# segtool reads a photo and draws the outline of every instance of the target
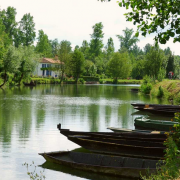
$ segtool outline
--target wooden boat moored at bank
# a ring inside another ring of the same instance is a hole
[[[157,130],[168,131],[175,129],[174,128],[173,126],[180,123],[172,121],[165,121],[155,120],[151,120],[143,116],[141,117],[139,117],[135,118],[134,123],[135,127],[137,127],[138,129],[138,127],[142,128],[146,129],[145,128],[153,130]]]
[[[69,167],[86,171],[97,173],[101,173],[109,175],[117,176],[122,177],[134,178],[139,179],[141,174],[142,175],[146,175],[147,173],[147,168],[150,174],[155,172],[156,174],[156,165],[158,161],[157,160],[153,160],[137,158],[122,157],[114,155],[113,156],[109,155],[98,154],[92,153],[85,153],[69,151],[61,151],[59,152],[39,153],[39,155],[41,155],[48,161],[62,165],[69,166]]]
[[[149,159],[159,159],[164,158],[164,155],[166,147],[154,146],[148,146],[144,141],[144,146],[142,142],[139,142],[139,144],[136,144],[137,142],[131,143],[127,144],[116,141],[109,141],[105,139],[99,138],[101,139],[96,138],[94,139],[89,136],[80,136],[76,135],[72,136],[73,135],[69,136],[68,135],[68,139],[73,142],[79,145],[84,148],[93,152],[103,153],[114,154],[124,156],[136,157],[140,158],[141,157]]]
[[[57,127],[60,131],[60,133],[67,137],[71,135],[89,136],[93,137],[110,138],[112,137],[118,139],[135,140],[149,141],[158,142],[163,142],[167,139],[167,135],[165,134],[147,133],[142,133],[122,132],[116,132],[118,133],[110,132],[94,132],[76,131],[72,131],[68,129],[63,129],[61,128],[61,124],[58,124]]]
[[[158,134],[164,134],[167,132],[165,131],[161,131],[151,130],[147,130],[133,129],[135,130],[130,129],[122,128],[109,127],[106,129],[109,129],[115,132],[126,132],[139,133],[143,133]]]
[[[135,103],[130,104],[135,107],[134,108],[134,109],[141,110],[141,111],[145,111],[149,112],[153,114],[164,114],[172,116],[175,116],[173,115],[177,112],[180,112],[180,106],[178,105],[169,105],[153,104],[147,104]]]

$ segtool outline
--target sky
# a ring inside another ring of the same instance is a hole
[[[13,7],[17,10],[16,21],[19,22],[25,13],[30,13],[34,18],[35,25],[36,31],[36,38],[38,35],[38,31],[42,29],[49,39],[53,41],[56,37],[59,41],[66,40],[70,41],[73,48],[77,45],[81,46],[84,39],[90,42],[91,37],[90,36],[93,32],[92,27],[97,23],[102,22],[104,35],[103,42],[106,46],[108,38],[112,37],[114,42],[116,52],[120,48],[120,43],[116,35],[123,35],[123,30],[127,28],[132,28],[135,32],[137,27],[131,22],[127,22],[123,13],[127,13],[127,10],[118,6],[117,0],[111,0],[111,2],[103,2],[96,0],[0,0],[0,10],[5,9],[9,6]],[[171,40],[165,45],[159,45],[163,49],[169,47],[175,55],[180,55],[179,47],[180,43],[173,43],[173,39],[169,39]],[[143,49],[147,43],[154,44],[154,35],[149,35],[145,37],[139,36],[138,46]]]

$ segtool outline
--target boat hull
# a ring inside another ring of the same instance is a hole
[[[82,153],[75,152],[69,151],[71,152],[58,152],[44,153],[40,153],[46,160],[55,163],[62,165],[68,166],[72,168],[83,170],[95,173],[102,173],[108,175],[118,176],[123,177],[140,179],[140,174],[142,175],[146,175],[147,173],[147,168],[150,174],[151,173],[156,173],[156,165],[157,161],[155,160],[149,160],[133,158],[115,156],[104,155],[100,154]]]
[[[137,157],[141,157],[149,159],[160,159],[164,158],[165,152],[166,147],[149,147],[133,145],[122,144],[111,142],[104,141],[100,140],[94,140],[86,137],[80,136],[68,136],[68,139],[73,142],[79,145],[84,148],[94,152],[103,153],[120,155],[124,156]]]
[[[143,120],[143,117],[138,117],[140,118],[136,118],[134,121],[134,124],[136,128],[140,127],[141,128],[154,130],[169,131],[174,130],[174,127],[172,127],[176,124],[179,124],[176,122],[167,121],[151,120]]]

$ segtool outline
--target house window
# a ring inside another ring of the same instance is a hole
[[[42,68],[46,68],[46,64],[42,64]]]

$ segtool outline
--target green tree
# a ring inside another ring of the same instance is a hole
[[[14,46],[10,45],[8,49],[4,56],[2,66],[3,77],[4,81],[3,82],[0,86],[0,87],[4,86],[8,79],[7,80],[8,76],[8,73],[13,73],[17,72],[17,71],[19,67],[21,62],[20,63],[21,55]]]
[[[81,51],[84,55],[85,59],[89,59],[89,55],[90,47],[87,41],[85,40],[82,42],[82,46],[80,48]]]
[[[150,52],[152,45],[148,43],[147,43],[144,48],[144,53],[146,54]]]
[[[26,14],[25,14],[19,23],[19,28],[20,32],[19,34],[21,37],[21,42],[23,43],[23,47],[24,46],[32,45],[34,41],[36,36],[35,29],[35,24],[33,20],[33,16],[30,15],[30,13]]]
[[[85,63],[85,75],[88,76],[95,76],[97,72],[97,68],[93,62],[89,60],[86,60]]]
[[[133,29],[125,28],[127,29],[123,30],[124,34],[124,36],[120,35],[117,35],[118,38],[120,42],[120,50],[123,46],[124,47],[128,50],[129,53],[131,49],[132,51],[133,46],[136,45],[137,42],[139,41],[137,37],[133,36],[133,31],[134,33]]]
[[[80,76],[84,71],[85,60],[84,57],[83,53],[77,49],[75,49],[72,55],[72,57],[69,63],[69,67],[76,81],[76,83],[77,83]]]
[[[3,58],[6,51],[11,42],[9,38],[7,33],[5,33],[5,25],[4,27],[1,17],[0,19],[0,73],[1,71]]]
[[[118,78],[127,78],[129,76],[131,68],[130,60],[127,52],[123,53],[115,52],[111,60],[109,61],[108,66],[108,71],[111,76],[115,79],[115,83],[119,82],[118,81]]]
[[[37,38],[38,40],[36,47],[36,51],[42,55],[44,57],[52,57],[52,47],[49,40],[47,35],[45,34],[43,30],[39,30],[39,34]]]
[[[5,33],[8,34],[9,37],[13,42],[14,34],[16,30],[17,23],[15,17],[17,13],[16,14],[16,9],[12,7],[8,7],[7,10],[4,10],[0,11],[0,18],[1,18],[3,23],[5,27]]]
[[[159,75],[160,71],[164,71],[164,75],[163,75],[165,78],[166,73],[167,59],[167,58],[164,53],[162,49],[159,48],[159,46],[153,46],[150,51],[145,57],[146,62],[145,63],[145,68],[147,75],[151,75],[149,76],[153,77],[157,79],[158,77],[158,73]]]
[[[122,7],[126,7],[126,9],[131,9],[130,12],[129,12],[125,14],[127,22],[128,21],[133,21],[134,26],[136,23],[138,24],[137,29],[136,36],[138,36],[140,31],[143,36],[146,36],[146,34],[156,33],[155,40],[157,42],[161,42],[159,43],[164,44],[172,37],[174,38],[174,42],[179,41],[180,41],[180,20],[179,15],[180,17],[180,11],[179,7],[180,5],[180,1],[174,0],[158,0],[160,1],[146,0],[147,1],[142,0],[136,1],[138,0],[120,0],[119,2],[119,6]]]
[[[132,71],[131,76],[132,74],[132,78],[139,79],[143,79],[143,78],[145,74],[145,69],[144,71],[145,67],[145,63],[144,56],[138,56],[139,59],[136,59],[136,61],[133,65]]]
[[[25,79],[29,78],[29,77],[34,71],[37,65],[38,65],[39,55],[35,53],[34,48],[35,47],[29,46],[24,46],[26,47],[19,46],[18,50],[21,55],[20,58],[20,65],[17,72],[16,71],[15,78],[18,80],[16,80],[18,84],[19,85],[20,85],[22,80]]]
[[[65,70],[66,71],[68,70],[68,66],[65,65],[68,64],[69,59],[70,61],[71,55],[71,43],[69,41],[65,40],[64,40],[60,42],[58,51],[58,55],[61,62],[60,66],[61,76],[61,82],[63,82]]]
[[[107,45],[105,47],[106,55],[106,59],[109,61],[113,54],[115,50],[114,45],[113,39],[110,37],[108,40]]]
[[[53,57],[55,57],[58,53],[58,45],[59,47],[58,39],[53,39],[55,40],[50,41],[52,52]]]
[[[103,32],[103,25],[101,21],[100,23],[96,23],[93,27],[93,34],[91,34],[90,48],[91,58],[94,62],[95,58],[96,57],[97,57],[101,55],[102,54],[103,42],[104,33]]]
[[[174,55],[170,54],[168,57],[166,71],[166,77],[168,77],[168,74],[171,70],[174,74],[175,72],[175,60]]]

